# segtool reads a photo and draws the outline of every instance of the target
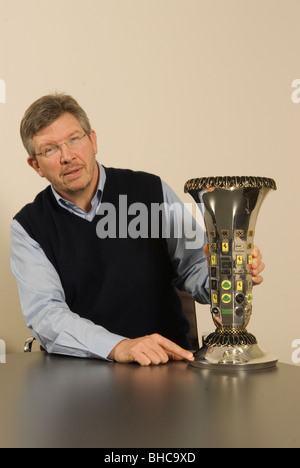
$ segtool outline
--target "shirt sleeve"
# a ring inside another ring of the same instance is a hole
[[[96,325],[92,322],[79,316],[71,311],[66,303],[63,288],[59,277],[55,269],[44,253],[39,244],[32,239],[17,221],[13,220],[11,224],[11,265],[12,271],[16,278],[18,286],[22,310],[26,324],[33,335],[49,353],[54,353],[74,356],[106,359],[110,352],[124,337],[111,333],[103,327]]]
[[[186,207],[175,193],[163,180],[162,182],[164,200],[167,231],[165,234],[167,241],[169,255],[174,268],[175,274],[173,282],[174,286],[180,290],[184,290],[189,292],[197,302],[204,304],[208,304],[210,300],[209,279],[208,272],[207,259],[202,247],[207,241],[204,229],[201,225],[200,220],[203,219],[199,209],[199,219],[195,220],[189,209]]]

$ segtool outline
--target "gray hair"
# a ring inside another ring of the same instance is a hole
[[[21,122],[20,129],[21,138],[24,146],[31,158],[35,158],[35,151],[33,143],[33,138],[37,133],[51,124],[65,113],[71,113],[78,121],[86,134],[90,136],[91,130],[91,126],[87,115],[77,102],[73,97],[62,93],[57,93],[55,94],[47,95],[37,100],[27,109]]]

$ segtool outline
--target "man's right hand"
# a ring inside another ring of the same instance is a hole
[[[109,354],[108,358],[120,363],[129,363],[136,362],[142,366],[157,365],[166,363],[170,360],[188,360],[193,361],[194,359],[193,354],[189,351],[185,350],[171,341],[158,334],[154,334],[149,336],[133,339],[126,339],[117,344]]]

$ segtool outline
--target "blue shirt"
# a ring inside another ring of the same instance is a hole
[[[58,273],[37,242],[32,239],[17,221],[13,220],[11,224],[11,268],[17,280],[22,310],[26,324],[35,338],[39,340],[42,345],[48,352],[83,357],[93,357],[106,359],[113,348],[126,337],[113,334],[108,330],[89,321],[72,312],[66,303],[65,296]],[[202,248],[204,241],[203,230],[198,226],[196,239],[191,241],[195,234],[193,229],[192,216],[169,186],[162,181],[165,211],[168,223],[178,225],[178,231],[171,228],[170,232],[177,232],[181,235],[167,237],[168,251],[176,272],[174,279],[174,287],[190,292],[196,301],[203,303],[209,303],[209,284],[206,258]],[[106,179],[105,169],[99,163],[100,175],[97,190],[91,204],[91,209],[88,213],[72,203],[64,199],[52,188],[55,197],[60,206],[89,221],[93,220],[100,205]]]

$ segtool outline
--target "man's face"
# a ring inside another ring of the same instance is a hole
[[[68,200],[73,201],[83,194],[89,194],[92,196],[97,184],[98,176],[97,166],[95,157],[97,153],[97,139],[94,131],[82,138],[79,145],[74,148],[69,148],[63,143],[75,137],[81,138],[85,133],[77,119],[71,114],[65,113],[50,125],[39,132],[34,136],[33,141],[36,155],[37,154],[52,146],[61,145],[61,149],[54,156],[48,157],[41,155],[34,158],[28,158],[29,165],[34,168],[39,175],[46,178],[60,195]]]

